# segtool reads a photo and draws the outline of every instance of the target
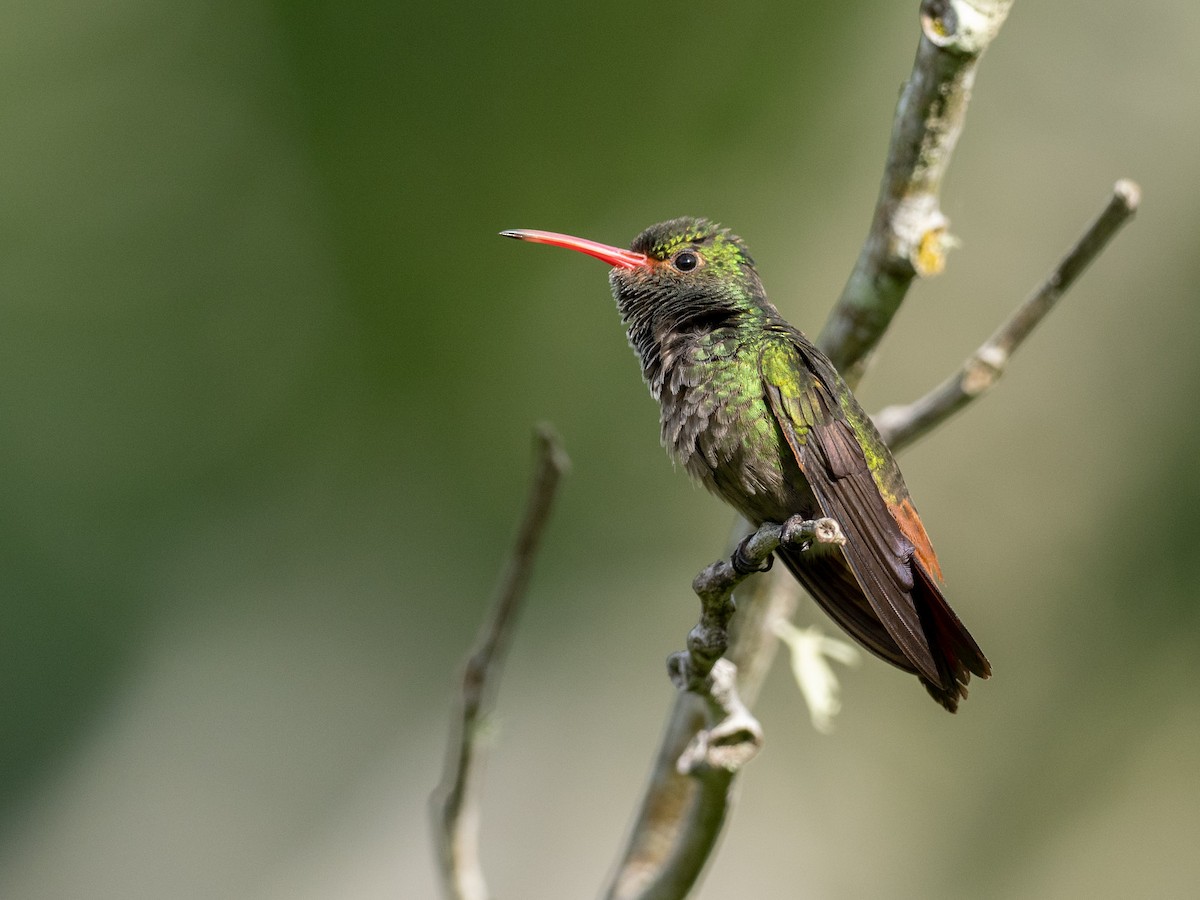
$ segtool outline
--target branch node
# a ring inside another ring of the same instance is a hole
[[[1006,355],[997,347],[985,345],[964,364],[961,380],[962,390],[968,396],[974,398],[988,390],[998,379],[1003,372],[1006,361]]]
[[[702,621],[692,628],[687,637],[687,650],[691,657],[698,665],[690,668],[700,669],[703,676],[724,653],[728,645],[728,634],[725,626],[727,618],[733,613],[731,608],[727,614],[722,610],[712,612],[709,616],[702,617]]]

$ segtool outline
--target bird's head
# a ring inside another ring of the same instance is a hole
[[[631,343],[645,365],[659,357],[667,344],[693,334],[714,332],[775,311],[767,301],[749,252],[741,239],[707,219],[684,217],[653,225],[637,236],[627,250],[563,234],[526,230],[505,231],[503,236],[568,248],[593,256],[611,265],[610,280]]]

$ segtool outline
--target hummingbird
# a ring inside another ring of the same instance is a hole
[[[744,241],[706,218],[673,218],[644,230],[627,250],[559,233],[523,229],[500,232],[503,236],[576,250],[609,264],[611,290],[651,395],[660,403],[661,440],[671,456],[693,477],[756,526],[793,518],[833,517],[847,539],[843,545],[805,548],[783,543],[775,553],[830,617],[869,652],[919,678],[933,698],[952,713],[967,695],[970,676],[990,677],[990,663],[943,596],[941,567],[895,460],[873,424],[826,355],[786,320],[769,300]]]

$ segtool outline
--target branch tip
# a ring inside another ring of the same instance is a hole
[[[1135,212],[1140,204],[1142,194],[1140,186],[1134,180],[1122,178],[1116,182],[1113,189],[1114,196],[1123,204],[1130,214]]]
[[[547,422],[538,422],[534,428],[537,456],[542,465],[548,466],[560,475],[569,474],[571,467],[571,462],[561,438],[554,426]]]

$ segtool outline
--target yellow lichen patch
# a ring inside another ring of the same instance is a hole
[[[911,261],[918,276],[923,277],[929,277],[939,274],[944,270],[946,263],[946,252],[954,243],[943,226],[939,226],[928,230],[923,234],[912,255]]]

